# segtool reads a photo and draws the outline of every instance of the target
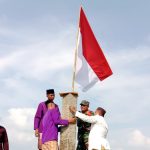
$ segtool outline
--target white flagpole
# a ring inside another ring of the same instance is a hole
[[[74,93],[75,87],[75,78],[76,72],[77,58],[77,53],[79,42],[79,24],[80,18],[80,14],[79,12],[78,26],[78,28],[76,38],[76,45],[74,59],[74,63],[73,72],[72,85],[72,90]],[[81,6],[80,8],[80,13],[81,11]]]

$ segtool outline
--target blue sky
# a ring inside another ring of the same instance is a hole
[[[106,120],[109,126],[109,130],[108,139],[113,150],[142,150],[150,150],[150,123],[149,119],[150,101],[150,35],[150,22],[149,18],[150,10],[149,8],[150,4],[149,0],[132,0],[121,1],[117,0],[111,1],[102,0],[84,1],[79,0],[77,1],[62,0],[48,1],[34,0],[30,1],[12,0],[0,0],[0,90],[0,124],[6,127],[8,131],[10,146],[12,150],[28,149],[32,150],[36,150],[36,141],[33,130],[33,119],[38,103],[46,99],[45,94],[45,90],[49,88],[55,88],[56,94],[55,102],[61,106],[61,99],[58,92],[71,91],[73,57],[76,39],[77,25],[80,5],[82,5],[93,30],[109,62],[114,74],[110,78],[98,83],[91,89],[87,92],[83,94],[76,84],[76,89],[79,93],[78,103],[83,99],[88,99],[90,102],[90,109],[93,110],[98,106],[104,107],[107,111]]]

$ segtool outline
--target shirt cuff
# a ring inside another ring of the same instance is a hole
[[[76,111],[75,116],[78,117],[80,113],[81,112]]]

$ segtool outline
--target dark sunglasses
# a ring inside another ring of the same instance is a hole
[[[88,106],[86,105],[80,104],[82,105],[80,106]]]

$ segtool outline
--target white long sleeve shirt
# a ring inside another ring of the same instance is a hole
[[[104,117],[100,116],[101,115],[89,116],[85,115],[79,112],[76,112],[76,117],[77,117],[83,120],[83,121],[91,123],[91,128],[88,141],[89,141],[89,146],[88,150],[96,149],[101,150],[101,146],[103,146],[106,150],[110,150],[109,142],[106,139],[106,138],[108,131],[108,126],[105,120],[104,121]]]

